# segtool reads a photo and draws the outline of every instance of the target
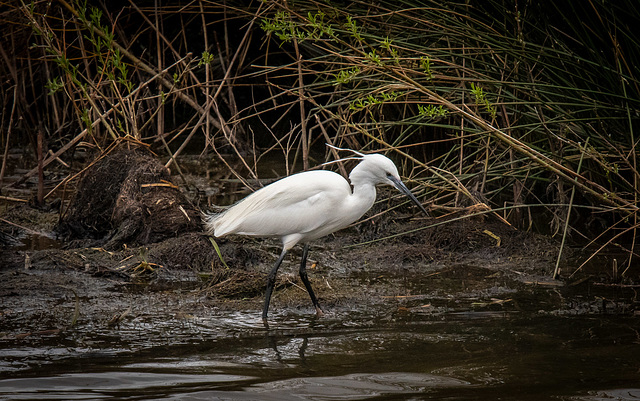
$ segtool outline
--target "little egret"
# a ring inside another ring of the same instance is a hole
[[[275,283],[277,272],[288,251],[298,243],[304,244],[299,273],[319,317],[323,313],[306,274],[306,261],[309,249],[308,242],[339,230],[358,220],[373,204],[376,198],[376,184],[390,184],[407,196],[428,216],[427,211],[403,183],[393,162],[385,156],[378,154],[364,154],[352,151],[358,155],[359,164],[355,166],[349,175],[351,185],[339,174],[324,170],[302,172],[281,179],[253,193],[219,214],[209,215],[206,223],[207,229],[217,237],[233,234],[262,237],[279,237],[283,244],[283,249],[273,268],[268,275],[262,319],[266,323],[270,300]]]

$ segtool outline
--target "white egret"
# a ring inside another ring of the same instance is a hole
[[[221,213],[208,216],[206,224],[208,231],[218,237],[233,234],[262,237],[279,237],[283,244],[283,250],[268,276],[262,318],[266,322],[271,295],[274,287],[277,271],[288,251],[298,243],[304,244],[299,273],[318,315],[323,313],[306,274],[306,261],[309,249],[308,242],[339,230],[358,220],[373,204],[376,198],[376,184],[388,184],[395,187],[407,196],[428,216],[427,211],[403,183],[393,162],[385,156],[378,154],[364,154],[353,151],[361,162],[348,174],[351,185],[339,174],[324,170],[302,172],[281,179],[251,194]]]

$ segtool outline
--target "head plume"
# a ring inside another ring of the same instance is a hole
[[[358,157],[351,156],[351,157],[342,158],[335,160],[323,163],[319,166],[324,166],[333,164],[349,160],[361,160],[364,158],[365,154],[362,153],[357,151],[345,148],[340,148],[327,143],[326,146],[327,146],[332,149],[340,151],[348,151],[356,154]]]
[[[333,145],[327,143],[326,146],[339,151],[349,151],[356,154],[356,155],[362,157],[366,155],[362,153],[357,151],[345,148],[340,148]]]

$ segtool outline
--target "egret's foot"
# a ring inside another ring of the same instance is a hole
[[[325,315],[323,310],[318,306],[316,306],[316,316],[319,317],[323,317]]]
[[[270,328],[268,321],[266,317],[263,317],[262,320],[264,326],[266,330],[269,330]]]

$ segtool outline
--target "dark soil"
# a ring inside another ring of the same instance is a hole
[[[57,222],[58,211],[40,211],[23,204],[6,210],[3,219],[41,233],[57,231],[63,247],[27,250],[6,243],[0,252],[0,336],[11,340],[63,330],[81,320],[108,327],[133,314],[214,316],[217,310],[252,310],[259,317],[267,274],[280,251],[279,242],[238,237],[215,239],[204,234],[200,213],[171,182],[168,171],[150,155],[139,151],[121,151],[105,157],[84,173],[68,212]],[[547,313],[634,313],[636,300],[613,300],[610,292],[604,295],[585,278],[572,278],[571,285],[550,279],[559,248],[556,240],[515,229],[493,215],[444,222],[452,217],[416,218],[411,208],[377,216],[375,209],[366,215],[375,217],[313,243],[308,266],[310,279],[325,311],[376,307],[392,316],[397,313],[437,314],[473,310],[529,310]],[[310,300],[296,273],[300,249],[293,250],[280,271],[270,312],[301,307],[313,313]]]

